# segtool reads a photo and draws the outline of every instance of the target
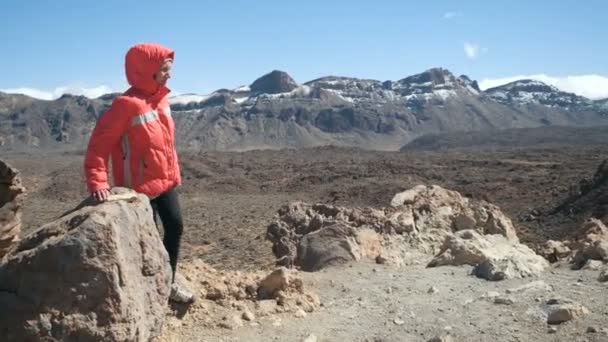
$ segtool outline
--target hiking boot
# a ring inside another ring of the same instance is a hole
[[[193,303],[195,301],[195,297],[194,294],[187,289],[174,283],[173,283],[171,287],[171,290],[169,299],[174,302],[180,303],[189,304]]]

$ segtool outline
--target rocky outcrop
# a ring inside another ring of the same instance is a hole
[[[25,193],[25,188],[22,186],[18,171],[0,159],[0,260],[10,249],[18,241],[21,228],[21,215],[23,200]]]
[[[519,246],[515,230],[510,220],[494,205],[481,201],[475,201],[462,197],[459,193],[436,186],[419,185],[411,189],[395,195],[391,202],[391,206],[380,209],[366,208],[349,208],[318,204],[314,205],[297,202],[279,209],[279,218],[267,228],[267,236],[273,243],[273,251],[278,258],[278,264],[289,266],[297,266],[307,271],[315,271],[327,266],[365,258],[375,260],[379,263],[401,264],[399,255],[413,249],[423,253],[434,254],[443,251],[444,241],[459,231],[471,230],[480,234],[495,234],[514,246]]]
[[[95,206],[86,206],[42,227],[23,238],[0,263],[0,334],[6,341],[58,340],[99,341],[147,341],[159,334],[164,321],[170,288],[171,274],[168,257],[153,221],[148,197],[122,189],[113,189],[114,193],[108,202]]]
[[[447,238],[439,254],[429,263],[428,267],[433,267],[445,265],[471,265],[475,267],[472,273],[479,277],[490,280],[500,280],[516,278],[521,278],[540,275],[549,265],[547,261],[523,244],[508,240],[503,236],[494,234],[490,235],[482,235],[472,230],[462,230]]]

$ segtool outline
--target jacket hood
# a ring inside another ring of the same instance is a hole
[[[152,94],[157,92],[160,86],[154,79],[154,75],[159,69],[163,62],[168,58],[174,59],[174,51],[159,44],[151,43],[143,43],[132,46],[128,51],[125,58],[125,70],[128,83],[133,87],[138,89],[146,93]]]

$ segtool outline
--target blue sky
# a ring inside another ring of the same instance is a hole
[[[0,40],[3,46],[0,62],[5,68],[0,79],[0,90],[9,91],[26,88],[46,96],[57,96],[62,92],[121,91],[126,87],[123,68],[124,55],[129,46],[142,41],[155,41],[172,48],[177,52],[171,88],[177,93],[208,93],[219,88],[231,88],[250,83],[260,76],[274,69],[285,70],[300,83],[329,74],[384,80],[395,80],[438,66],[447,68],[457,74],[466,74],[488,86],[516,78],[534,76],[565,89],[597,97],[608,96],[608,23],[608,1],[590,0],[582,2],[566,1],[329,1],[245,1],[173,1],[59,0],[55,1],[5,0],[0,5]]]

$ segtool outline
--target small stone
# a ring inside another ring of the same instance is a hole
[[[589,259],[583,266],[582,269],[587,270],[600,270],[603,266],[604,265],[602,261],[598,260]]]
[[[452,339],[451,335],[442,335],[444,336],[439,336],[429,339],[428,342],[453,342],[453,337]]]
[[[548,328],[548,333],[552,334],[557,332],[559,330],[556,327],[552,326]]]
[[[474,300],[469,298],[470,299],[466,299],[463,303],[463,306],[466,306],[474,302]]]
[[[590,326],[586,329],[587,334],[588,333],[598,333],[599,331],[596,327]]]
[[[431,294],[435,294],[439,292],[439,290],[434,286],[433,286],[429,288],[427,292],[427,293]]]
[[[397,318],[393,320],[394,324],[399,325],[401,325],[406,324],[404,323],[406,322],[401,319]]]
[[[579,304],[561,304],[563,305],[558,305],[549,312],[547,319],[547,324],[559,324],[575,319],[579,318],[589,313],[588,309],[583,306]]]
[[[218,327],[225,329],[232,330],[235,328],[227,322],[223,321],[219,323],[218,322]]]
[[[390,287],[389,287],[386,289],[386,293],[389,294],[393,293],[392,292],[392,288]]]
[[[218,324],[219,327],[226,329],[233,330],[235,329],[243,326],[243,323],[241,319],[237,316],[230,316],[232,317],[225,316],[224,318],[223,316],[223,321]]]
[[[506,289],[506,293],[510,294],[515,293],[540,290],[541,291],[553,291],[553,287],[541,280],[537,281],[534,281],[516,288]]]
[[[232,303],[233,307],[237,309],[239,311],[245,311],[247,310],[247,306],[244,303],[240,302],[236,302]]]
[[[283,291],[287,289],[290,283],[292,277],[290,271],[284,267],[280,267],[272,272],[261,281],[257,290],[259,299],[268,299],[272,298],[279,291]]]
[[[511,305],[515,303],[515,302],[512,298],[508,297],[499,296],[494,298],[494,303],[496,304],[507,305]]]
[[[484,293],[482,296],[482,298],[492,298],[499,297],[500,295],[500,293],[495,291],[491,291]]]
[[[303,341],[304,342],[317,342],[318,339],[317,338],[314,334],[311,334],[307,336]]]
[[[281,324],[281,320],[282,319],[278,318],[277,319],[273,321],[272,326],[276,327],[280,327],[282,323]]]
[[[295,313],[295,317],[300,318],[304,318],[308,315],[307,314],[304,310],[300,308],[301,309],[298,309]]]
[[[608,268],[604,268],[600,273],[598,280],[601,282],[608,282]]]
[[[255,317],[253,313],[247,310],[243,312],[242,317],[243,319],[247,321],[251,321],[255,320]]]

